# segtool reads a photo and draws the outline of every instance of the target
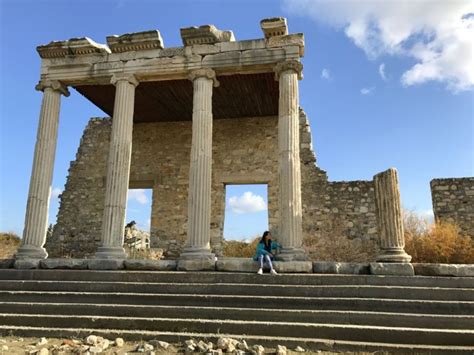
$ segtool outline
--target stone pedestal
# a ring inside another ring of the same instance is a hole
[[[96,253],[96,258],[101,259],[123,259],[127,257],[123,247],[126,206],[129,183],[132,143],[133,118],[134,108],[135,88],[139,83],[133,75],[114,75],[111,81],[116,87],[114,110],[112,122],[112,129],[110,146],[107,169],[106,193],[104,213],[102,228],[101,246]]]
[[[210,246],[211,195],[212,153],[212,95],[213,85],[218,86],[214,71],[210,69],[200,69],[191,72],[189,77],[193,84],[194,94],[193,98],[192,135],[192,142],[189,181],[188,204],[188,229],[187,244],[180,256],[180,260],[209,259],[214,260],[215,255],[211,253]]]
[[[283,247],[281,253],[277,255],[277,260],[290,261],[308,259],[302,246],[302,215],[301,192],[301,176],[299,146],[299,104],[298,81],[301,77],[302,63],[295,61],[281,62],[275,67],[276,77],[279,82],[279,110],[278,133],[280,195],[279,200],[280,221],[279,226],[279,241]]]
[[[57,140],[61,94],[69,97],[69,93],[66,87],[58,81],[42,81],[36,87],[37,90],[43,91],[43,96],[32,170],[25,220],[25,224],[23,235],[22,244],[16,254],[16,259],[43,259],[47,257],[47,253],[43,246],[45,242],[48,222],[48,213],[54,164]]]
[[[378,228],[380,236],[380,244],[381,250],[376,260],[382,262],[406,263],[410,262],[411,258],[404,250],[405,245],[403,223],[397,169],[391,168],[386,171],[380,173],[374,176],[375,194]]]

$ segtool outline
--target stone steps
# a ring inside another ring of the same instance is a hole
[[[183,333],[189,338],[204,334],[211,339],[225,334],[263,344],[301,345],[312,349],[365,350],[384,350],[404,353],[411,352],[440,353],[468,353],[474,349],[474,284],[472,278],[406,277],[363,275],[281,275],[277,276],[218,272],[176,272],[61,270],[0,270],[0,332],[28,336],[68,336],[93,333],[111,338],[117,335],[132,339],[160,338],[166,341],[182,340]]]
[[[463,288],[443,288],[396,286],[352,285],[282,285],[248,284],[219,283],[218,288],[219,295],[244,295],[267,296],[276,295],[284,297],[328,297],[341,298],[345,297],[366,298],[382,298],[395,299],[400,298],[418,300],[443,300],[448,299],[452,301],[474,301],[474,294],[471,289]],[[125,293],[156,294],[188,294],[211,295],[216,291],[216,283],[171,283],[155,282],[151,283],[131,282],[119,282],[103,281],[99,283],[87,281],[63,281],[59,284],[57,281],[9,280],[0,282],[0,289],[6,289],[14,291],[35,291],[94,292]]]
[[[0,313],[56,315],[54,314],[69,315],[98,316],[127,317],[174,318],[178,313],[181,318],[188,319],[192,318],[205,319],[213,318],[217,319],[263,321],[268,322],[283,322],[287,321],[308,323],[312,322],[342,324],[382,326],[389,325],[393,327],[413,327],[443,329],[449,328],[456,329],[470,329],[474,323],[474,316],[384,312],[369,311],[337,310],[274,309],[241,308],[233,307],[197,307],[193,306],[135,305],[71,303],[34,303],[12,302],[0,302]]]

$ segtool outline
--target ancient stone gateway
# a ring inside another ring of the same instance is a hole
[[[36,88],[44,93],[26,216],[23,243],[16,258],[46,258],[48,249],[50,257],[94,257],[100,259],[124,259],[123,236],[128,188],[153,188],[151,227],[152,245],[164,248],[167,259],[178,259],[184,265],[195,261],[213,263],[215,255],[222,256],[222,248],[226,184],[268,184],[270,228],[285,248],[279,256],[282,261],[306,260],[302,245],[303,237],[317,232],[329,219],[338,218],[350,238],[378,239],[374,181],[329,182],[325,172],[317,167],[307,117],[299,105],[298,81],[302,79],[303,34],[289,34],[285,18],[261,20],[263,39],[236,41],[231,31],[221,31],[210,25],[180,29],[184,47],[165,48],[158,30],[107,37],[107,45],[101,45],[87,38],[71,39],[37,47],[42,60],[41,80]],[[53,170],[61,94],[67,96],[71,86],[113,118],[92,118],[85,130],[76,158],[71,165],[54,232],[44,248],[51,179]],[[392,214],[379,213],[379,218],[389,218],[391,223],[398,221]],[[399,194],[391,194],[388,199],[400,207]],[[394,247],[403,250],[397,238]],[[403,257],[393,261],[408,261]]]

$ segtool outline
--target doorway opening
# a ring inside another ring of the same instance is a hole
[[[148,189],[130,189],[128,190],[124,237],[124,246],[130,257],[132,258],[140,256],[145,257],[149,254],[150,244],[151,215],[152,197],[152,188]]]

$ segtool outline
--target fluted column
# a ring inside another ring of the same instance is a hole
[[[300,146],[299,137],[299,103],[298,80],[301,79],[302,64],[296,60],[279,63],[275,68],[276,78],[279,82],[279,109],[278,132],[279,166],[279,178],[280,184],[279,209],[280,213],[279,226],[279,240],[283,248],[277,259],[285,261],[298,260],[306,260],[306,255],[302,245],[303,241],[302,236],[301,180],[300,157],[299,150]]]
[[[405,241],[399,187],[398,174],[396,168],[391,168],[374,176],[375,192],[378,230],[380,235],[380,245],[381,249],[380,253],[377,257],[377,261],[382,262],[410,262],[411,256],[404,251]]]
[[[129,183],[132,143],[133,119],[135,92],[135,88],[139,83],[133,75],[118,74],[112,77],[111,83],[116,86],[114,109],[112,123],[112,129],[107,169],[106,193],[104,213],[103,217],[101,246],[96,253],[96,258],[117,259],[128,257],[123,248],[124,231],[126,211],[126,206]]]
[[[193,91],[192,141],[189,180],[188,205],[188,227],[187,244],[182,253],[179,259],[203,259],[214,258],[214,254],[211,253],[210,246],[211,193],[212,153],[212,97],[213,87],[218,85],[214,71],[210,69],[199,69],[191,72],[189,78],[193,83]]]
[[[33,258],[46,258],[48,254],[43,247],[46,237],[50,196],[57,141],[61,94],[69,97],[69,93],[66,87],[58,81],[47,81],[40,81],[36,88],[38,90],[43,91],[43,96],[38,129],[27,204],[25,220],[25,225],[23,233],[22,244],[16,254],[16,259]]]

